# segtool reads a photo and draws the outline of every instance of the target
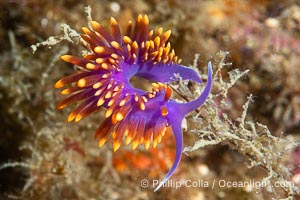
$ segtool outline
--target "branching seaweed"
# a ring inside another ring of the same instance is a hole
[[[262,182],[266,182],[272,185],[276,180],[281,182],[282,189],[286,191],[287,197],[292,198],[300,189],[294,187],[294,183],[290,181],[288,168],[284,162],[283,157],[284,153],[291,151],[297,144],[283,137],[276,137],[272,135],[267,127],[259,122],[255,122],[246,119],[249,104],[253,101],[253,96],[249,95],[247,100],[243,107],[243,112],[240,117],[234,120],[229,117],[223,110],[226,106],[225,100],[226,100],[228,91],[240,77],[246,74],[248,70],[241,72],[236,70],[229,72],[229,81],[223,81],[221,71],[224,65],[224,60],[226,56],[227,52],[220,52],[219,57],[221,58],[216,66],[214,80],[213,91],[217,91],[210,95],[209,99],[205,104],[205,117],[198,116],[193,118],[198,126],[196,129],[190,130],[199,135],[200,139],[192,146],[184,148],[184,152],[187,153],[203,148],[209,145],[215,145],[220,143],[227,144],[230,148],[235,150],[247,158],[248,162],[250,168],[257,167],[264,168],[268,173],[268,177],[263,178]],[[270,192],[275,192],[274,188],[270,187]],[[221,101],[216,99],[221,96],[222,97]],[[215,103],[218,101],[222,102],[219,104]]]

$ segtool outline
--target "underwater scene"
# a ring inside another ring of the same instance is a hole
[[[300,2],[296,0],[140,0],[88,0],[84,1],[66,0],[0,0],[0,199],[49,200],[121,200],[125,199],[140,200],[209,200],[232,199],[241,200],[300,199]]]

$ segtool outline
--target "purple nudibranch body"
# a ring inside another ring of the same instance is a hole
[[[147,150],[151,143],[154,148],[160,142],[168,127],[172,129],[176,143],[176,153],[174,163],[166,176],[155,190],[156,191],[171,177],[180,162],[183,146],[183,137],[181,123],[186,114],[196,109],[203,104],[209,95],[212,84],[212,67],[209,61],[208,66],[208,76],[206,85],[201,95],[191,102],[179,103],[171,98],[172,90],[167,84],[178,79],[178,75],[184,80],[191,80],[198,83],[202,83],[201,79],[195,71],[180,64],[180,60],[167,42],[171,34],[170,30],[163,32],[162,27],[154,31],[149,29],[149,20],[147,15],[139,15],[136,20],[135,27],[130,20],[127,29],[123,37],[118,22],[114,18],[110,18],[110,32],[99,23],[95,21],[90,21],[92,29],[83,26],[82,39],[86,41],[85,46],[89,53],[82,57],[67,55],[60,56],[62,60],[78,66],[78,71],[71,75],[64,77],[55,83],[55,88],[61,88],[67,86],[60,94],[69,95],[57,105],[58,110],[76,102],[80,104],[68,115],[68,122],[73,121],[77,122],[100,108],[106,108],[105,118],[96,131],[95,137],[99,142],[99,147],[103,146],[111,134],[113,141],[114,152],[118,150],[125,136],[125,144],[132,143],[133,150],[140,144],[144,144]],[[152,81],[152,92],[147,92],[132,86],[130,80],[134,75]]]

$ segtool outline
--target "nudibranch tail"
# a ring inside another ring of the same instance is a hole
[[[179,163],[181,156],[183,144],[183,138],[181,128],[181,121],[186,114],[201,105],[208,96],[212,82],[211,76],[212,72],[210,62],[208,68],[208,81],[203,93],[198,99],[187,103],[178,103],[171,98],[172,90],[167,84],[178,79],[191,80],[202,84],[200,76],[193,69],[180,65],[181,60],[177,57],[168,40],[171,34],[171,30],[164,31],[161,27],[155,31],[150,29],[148,15],[138,15],[134,25],[130,20],[123,35],[118,22],[114,18],[110,18],[110,31],[96,21],[90,21],[91,28],[83,27],[81,37],[86,43],[85,47],[89,52],[83,56],[63,55],[60,59],[77,66],[78,71],[71,75],[62,78],[55,84],[54,88],[62,88],[61,94],[68,96],[57,104],[57,109],[62,109],[74,103],[78,104],[67,117],[68,122],[73,121],[77,122],[101,108],[106,109],[105,118],[96,130],[95,134],[99,147],[103,146],[111,135],[113,142],[113,150],[117,151],[121,146],[123,139],[126,145],[132,144],[132,150],[142,143],[147,150],[151,144],[155,148],[168,130],[173,130],[176,142],[176,157],[173,166],[158,188],[172,175]],[[134,76],[141,77],[152,82],[152,91],[148,92],[134,87],[129,81]]]

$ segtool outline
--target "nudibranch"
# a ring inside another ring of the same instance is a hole
[[[204,103],[208,96],[212,85],[212,67],[209,61],[208,66],[208,76],[205,88],[198,98],[190,102],[180,103],[171,98],[172,90],[168,83],[181,79],[193,81],[199,83],[203,83],[198,74],[191,68],[180,65],[180,61],[168,41],[172,30],[164,31],[161,27],[154,31],[149,29],[149,20],[147,15],[138,15],[134,26],[130,20],[123,36],[117,22],[114,18],[110,18],[110,31],[94,20],[90,22],[91,28],[82,27],[83,34],[81,35],[88,53],[82,57],[70,55],[62,55],[61,60],[78,66],[77,72],[63,78],[56,82],[55,88],[67,87],[60,92],[68,96],[57,104],[57,109],[62,109],[74,102],[80,102],[76,108],[68,115],[67,122],[73,121],[77,122],[100,108],[106,108],[105,118],[95,132],[95,138],[99,140],[99,148],[103,145],[112,134],[114,152],[118,150],[124,137],[127,146],[131,142],[133,150],[140,144],[144,144],[146,149],[151,145],[155,148],[161,140],[168,128],[172,130],[176,143],[176,153],[174,162],[170,170],[155,190],[159,189],[172,175],[180,162],[183,146],[183,135],[181,125],[182,121],[186,114],[196,109]],[[152,91],[148,92],[133,86],[129,80],[134,76],[140,77],[152,81]]]

